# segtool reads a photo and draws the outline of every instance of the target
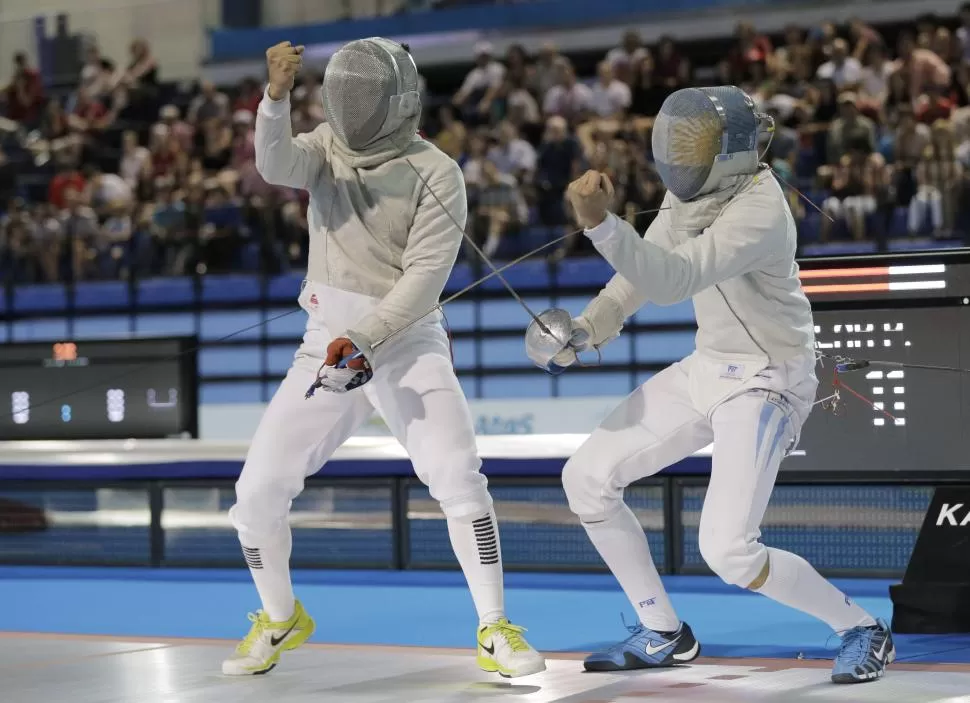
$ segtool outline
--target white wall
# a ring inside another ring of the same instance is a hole
[[[591,432],[623,400],[623,396],[601,397],[527,399],[469,400],[476,432],[480,435],[537,434],[583,434]],[[200,438],[207,440],[250,440],[267,406],[263,404],[203,404],[199,409]],[[375,415],[356,435],[384,436],[391,434],[380,417]]]
[[[160,64],[160,73],[163,80],[178,80],[198,77],[201,63],[207,51],[206,27],[218,24],[221,14],[220,0],[0,0],[0,83],[6,83],[12,71],[12,55],[17,51],[27,51],[36,63],[37,58],[32,19],[39,15],[47,16],[49,29],[53,33],[55,14],[68,13],[70,32],[95,35],[104,54],[123,67],[129,60],[128,47],[132,39],[140,37],[148,40]]]

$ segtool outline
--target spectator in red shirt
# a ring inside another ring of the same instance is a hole
[[[251,113],[255,115],[258,106],[263,96],[263,92],[258,81],[254,78],[249,77],[243,80],[240,86],[239,93],[233,103],[232,110],[234,114],[243,110]]]
[[[931,87],[916,100],[915,113],[919,122],[931,125],[940,120],[949,120],[954,108],[954,103],[946,93],[945,89],[938,87]]]
[[[72,130],[79,132],[92,132],[100,130],[107,126],[108,111],[102,103],[90,95],[88,90],[83,89],[78,92],[78,97],[73,111],[68,118],[68,123]]]
[[[752,64],[758,64],[769,65],[773,59],[773,45],[767,36],[758,34],[753,25],[747,22],[739,22],[735,31],[736,43],[729,53],[726,66],[721,68],[723,73],[725,69],[732,83],[744,83],[749,77],[749,69]]]
[[[180,111],[177,106],[169,104],[162,107],[159,113],[160,125],[155,125],[166,128],[168,134],[172,134],[176,136],[181,144],[181,148],[186,151],[192,151],[194,142],[195,129],[192,125],[181,119]]]
[[[671,38],[667,36],[659,37],[656,52],[654,64],[654,78],[664,86],[672,91],[678,88],[684,87],[688,84],[690,76],[690,62],[680,54]]]
[[[164,125],[156,125],[152,135],[151,158],[155,177],[172,176],[180,161],[180,157],[185,154],[182,148],[181,142],[176,134],[172,134]]]
[[[86,183],[84,178],[73,164],[64,164],[59,167],[58,173],[52,179],[49,185],[48,196],[48,201],[59,210],[64,209],[67,205],[66,194],[69,190],[79,194],[84,191]]]
[[[44,103],[44,94],[40,76],[36,69],[29,67],[27,56],[24,52],[17,52],[14,57],[15,71],[11,83],[5,90],[7,107],[7,117],[26,125],[32,126],[39,120]]]

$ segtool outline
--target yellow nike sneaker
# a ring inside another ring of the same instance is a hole
[[[233,654],[223,662],[222,671],[224,675],[235,676],[260,675],[270,672],[278,663],[282,652],[296,649],[307,641],[312,635],[315,629],[315,622],[307,613],[300,602],[296,600],[294,614],[290,619],[283,622],[272,622],[263,610],[248,615],[249,619],[253,624],[248,635],[238,646]]]
[[[477,659],[478,666],[484,671],[499,674],[506,678],[516,678],[543,672],[546,668],[545,659],[525,641],[523,636],[524,628],[512,624],[504,618],[495,623],[482,624],[477,631],[478,652]]]

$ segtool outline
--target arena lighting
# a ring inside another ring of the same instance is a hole
[[[926,281],[910,281],[867,283],[835,284],[807,285],[803,287],[803,291],[807,294],[853,293],[868,292],[884,292],[902,290],[937,290],[946,288],[946,282],[942,280],[930,280]]]
[[[946,268],[945,264],[934,264],[930,265],[910,265],[875,267],[841,268],[802,270],[798,276],[802,279],[864,277],[874,277],[904,275],[939,274],[945,272]]]
[[[891,280],[900,276],[921,276],[931,274],[946,274],[946,266],[942,264],[928,264],[926,265],[912,265],[842,268],[813,269],[800,271],[799,275],[802,282],[823,279],[867,279],[880,278],[889,280],[846,283],[818,283],[802,286],[806,294],[868,293],[875,292],[940,290],[946,288],[946,280]]]

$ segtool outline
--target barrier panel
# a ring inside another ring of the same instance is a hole
[[[244,563],[227,512],[234,499],[233,482],[241,467],[246,443],[187,440],[114,442],[0,442],[0,563],[239,567]],[[293,503],[294,565],[299,568],[455,569],[443,514],[426,489],[412,475],[409,463],[397,441],[382,436],[351,439]],[[898,577],[906,567],[935,486],[960,483],[956,474],[783,471],[763,524],[763,540],[769,545],[800,553],[828,575]],[[504,560],[510,570],[593,571],[604,569],[575,516],[570,512],[558,477],[566,458],[582,443],[584,435],[481,436],[479,446],[501,524]],[[649,538],[656,562],[663,573],[706,573],[697,546],[696,533],[711,459],[707,450],[629,488],[626,497]]]

